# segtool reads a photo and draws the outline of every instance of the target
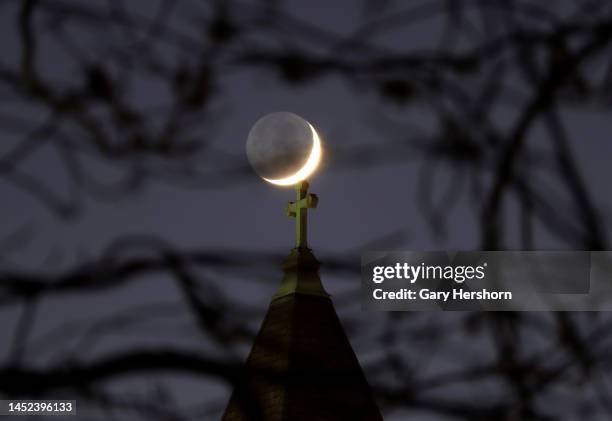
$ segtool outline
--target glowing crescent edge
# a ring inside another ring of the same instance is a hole
[[[312,131],[313,143],[312,149],[309,158],[302,168],[292,175],[281,179],[271,179],[263,178],[264,180],[277,185],[286,186],[293,185],[307,178],[317,167],[321,156],[321,146],[319,137],[316,131],[312,125],[308,123]]]

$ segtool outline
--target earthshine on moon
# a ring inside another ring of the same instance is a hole
[[[253,168],[264,180],[276,185],[285,186],[295,185],[312,174],[317,167],[322,153],[321,141],[314,127],[307,121],[293,113],[285,112],[277,112],[266,115],[257,121],[249,133],[246,146],[247,157]]]
[[[305,165],[294,174],[288,177],[280,179],[272,179],[264,178],[264,180],[274,184],[286,186],[295,184],[307,178],[316,168],[320,160],[321,150],[320,140],[316,131],[313,126],[309,124],[312,134],[312,141],[313,143],[310,155]]]

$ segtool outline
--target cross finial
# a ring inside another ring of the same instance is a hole
[[[318,202],[318,198],[316,195],[308,193],[309,184],[305,180],[296,184],[297,200],[288,204],[286,208],[287,215],[296,219],[296,248],[301,249],[307,249],[307,208],[316,208]]]

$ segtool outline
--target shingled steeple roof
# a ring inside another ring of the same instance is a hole
[[[323,288],[318,274],[319,264],[309,248],[295,247],[283,267],[285,275],[278,292],[273,298],[242,373],[221,421],[382,421],[381,416],[359,363],[340,322],[330,298]]]

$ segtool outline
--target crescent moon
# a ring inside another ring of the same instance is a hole
[[[312,125],[308,123],[311,129],[313,144],[310,155],[308,159],[301,169],[292,175],[281,179],[273,179],[263,178],[264,180],[273,184],[284,186],[294,185],[308,177],[317,167],[321,156],[321,143],[318,134]]]

